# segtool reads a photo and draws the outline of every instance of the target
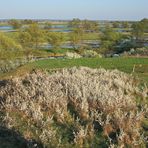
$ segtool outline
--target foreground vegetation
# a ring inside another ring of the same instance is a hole
[[[1,81],[0,86],[1,87],[0,92],[1,99],[0,106],[1,120],[0,124],[1,126],[0,130],[3,134],[0,139],[1,146],[6,147],[10,146],[12,148],[26,147],[31,148],[35,147],[58,148],[62,147],[67,148],[72,147],[76,148],[89,147],[97,148],[99,147],[103,148],[112,147],[141,147],[146,148],[146,132],[143,133],[142,123],[147,116],[147,109],[146,102],[148,90],[143,86],[139,88],[137,82],[133,77],[118,71],[117,70],[111,71],[103,69],[92,69],[83,67],[81,68],[76,68],[64,69],[50,74],[36,71],[31,74],[5,81]],[[37,65],[41,66],[40,61]]]

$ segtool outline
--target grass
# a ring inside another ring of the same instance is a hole
[[[142,81],[147,83],[148,85],[148,58],[131,58],[125,57],[123,58],[89,58],[71,59],[51,59],[38,61],[30,63],[18,68],[19,69],[4,74],[0,74],[0,79],[7,78],[9,78],[9,76],[15,76],[22,75],[32,70],[33,69],[43,69],[41,70],[47,69],[45,70],[58,69],[67,67],[80,66],[84,66],[92,68],[99,68],[101,67],[107,69],[117,69],[124,72],[128,73],[132,73],[134,76],[138,76]],[[133,68],[135,65],[135,69],[133,73]]]

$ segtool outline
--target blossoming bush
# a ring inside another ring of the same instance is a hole
[[[65,58],[72,59],[76,59],[81,58],[81,55],[80,55],[76,53],[70,52],[66,52],[65,56],[67,57]]]
[[[95,51],[91,50],[84,50],[84,52],[82,54],[83,57],[101,57],[99,58],[103,57]]]
[[[142,100],[146,99],[148,91],[146,88],[139,88],[133,77],[122,72],[115,70],[112,71],[103,69],[92,69],[84,67],[64,69],[49,74],[37,71],[20,78],[15,78],[11,80],[0,82],[0,111],[3,113],[1,119],[1,126],[5,126],[9,129],[14,129],[22,134],[27,141],[34,139],[42,144],[43,147],[51,148],[52,147],[120,147],[124,147],[128,146],[135,147],[139,147],[144,145],[144,138],[142,134],[141,122],[145,116],[146,110],[146,106],[138,105],[135,103],[137,98]],[[28,145],[29,148],[30,143]]]

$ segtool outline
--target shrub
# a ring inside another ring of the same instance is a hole
[[[85,50],[82,54],[83,57],[101,57],[99,58],[103,57],[95,51],[91,50]]]
[[[66,52],[66,58],[71,59],[75,58],[73,59],[80,58],[81,58],[81,55],[78,54],[74,52],[75,53],[71,52]]]
[[[22,133],[27,140],[35,139],[36,141],[40,141],[44,147],[99,147],[99,139],[104,142],[100,146],[104,145],[107,147],[111,146],[126,147],[126,146],[139,147],[142,145],[143,139],[141,132],[141,121],[143,120],[145,113],[145,107],[136,104],[136,98],[142,99],[146,99],[148,91],[147,89],[143,87],[139,89],[138,85],[131,76],[119,71],[115,70],[112,71],[103,69],[93,69],[83,67],[79,68],[64,69],[56,72],[50,75],[45,73],[35,71],[35,72],[24,77],[20,78],[15,78],[6,82],[0,82],[0,111],[5,113],[3,116],[3,122],[0,123],[10,129],[14,129]],[[98,137],[102,132],[102,136],[98,138]]]

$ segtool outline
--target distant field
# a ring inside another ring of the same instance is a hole
[[[148,85],[148,58],[81,58],[79,59],[53,59],[37,61],[32,63],[30,63],[18,68],[18,69],[13,71],[6,74],[1,74],[0,77],[1,79],[6,78],[7,78],[11,75],[14,76],[23,75],[33,69],[44,69],[48,70],[57,69],[68,67],[80,66],[84,66],[94,68],[99,68],[101,67],[107,69],[117,69],[127,73],[131,73],[136,76],[140,78],[142,81],[147,83]],[[133,71],[134,68],[134,73]]]

